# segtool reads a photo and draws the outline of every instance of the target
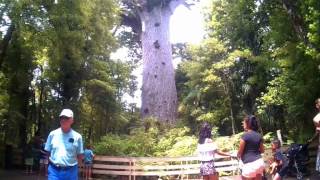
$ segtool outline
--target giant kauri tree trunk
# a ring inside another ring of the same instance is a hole
[[[141,114],[143,119],[149,117],[157,118],[159,121],[171,124],[174,124],[176,120],[177,110],[177,94],[175,82],[175,74],[172,62],[172,47],[171,47],[169,31],[170,18],[176,7],[186,2],[183,0],[141,0],[139,1],[135,1],[135,11],[140,22],[140,28],[139,32],[142,48],[143,70],[142,101]]]
[[[176,90],[174,70],[172,62],[172,51],[169,36],[169,23],[171,12],[168,8],[156,7],[150,12],[146,11],[142,12],[140,17],[142,21],[142,27],[141,40],[142,46],[143,68],[142,102],[141,112],[143,118],[150,116],[153,116],[162,121],[171,123],[175,121],[176,117],[177,101],[177,94]]]

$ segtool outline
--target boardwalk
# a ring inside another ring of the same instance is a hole
[[[0,179],[3,180],[48,180],[46,179],[48,178],[44,177],[39,176],[39,177],[35,174],[29,175],[25,174],[23,170],[12,170],[8,171],[4,170],[0,170]]]
[[[3,180],[47,180],[47,178],[43,176],[37,176],[36,174],[30,175],[25,174],[22,170],[9,170],[11,171],[0,170],[0,179]],[[219,180],[240,180],[239,178],[235,177],[220,177]],[[320,180],[320,176],[312,175],[312,176],[305,178],[305,180]],[[294,180],[297,178],[285,178],[285,180]],[[97,180],[99,179],[94,179]]]

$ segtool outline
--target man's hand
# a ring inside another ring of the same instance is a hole
[[[84,158],[83,154],[78,154],[77,156],[78,164],[81,168],[83,165],[83,156]]]

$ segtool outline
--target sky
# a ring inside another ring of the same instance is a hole
[[[205,33],[204,28],[204,19],[201,10],[204,6],[208,5],[210,0],[201,0],[199,3],[193,6],[189,9],[182,5],[177,8],[174,13],[171,17],[170,24],[170,39],[171,43],[182,43],[199,44],[203,38]],[[133,75],[137,76],[138,85],[138,89],[135,93],[134,98],[128,95],[124,95],[123,100],[128,103],[136,103],[137,107],[141,107],[141,91],[140,89],[142,85],[142,66],[133,71]],[[119,49],[112,57],[116,59],[127,59],[126,54],[126,49]],[[173,61],[175,68],[180,60],[175,60]]]
[[[201,2],[200,3],[193,6],[189,9],[182,5],[179,6],[175,11],[171,18],[170,25],[170,39],[172,43],[187,42],[192,44],[196,44],[200,43],[205,32],[204,29],[204,20],[203,16],[201,12],[202,7],[208,4],[209,0],[201,0]]]

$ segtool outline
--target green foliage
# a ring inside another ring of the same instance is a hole
[[[186,59],[177,69],[177,85],[180,102],[179,109],[182,118],[186,124],[195,124],[199,121],[208,121],[218,126],[220,134],[227,135],[240,129],[243,114],[255,114],[259,117],[263,131],[273,131],[280,129],[293,140],[306,139],[305,129],[309,129],[313,126],[311,120],[314,113],[313,102],[320,94],[319,90],[316,86],[319,82],[319,32],[319,2],[314,0],[306,1],[260,1],[252,0],[248,1],[219,0],[211,2],[207,16],[207,37],[198,47],[188,47],[187,52],[190,58]]]
[[[74,110],[76,121],[74,128],[81,132],[86,140],[91,143],[107,133],[120,131],[124,132],[130,120],[125,105],[122,101],[122,96],[131,90],[129,86],[133,86],[131,82],[131,66],[120,60],[110,61],[110,53],[115,50],[117,44],[112,31],[118,23],[118,15],[119,11],[118,2],[113,0],[99,0],[93,1],[89,0],[61,1],[31,1],[27,0],[15,1],[0,1],[1,28],[7,30],[2,32],[1,40],[0,67],[1,72],[0,87],[0,98],[4,104],[0,106],[1,128],[1,139],[21,146],[38,131],[45,137],[50,130],[58,127],[57,117],[62,107],[68,107]]]
[[[172,129],[166,133],[161,137],[159,139],[156,146],[155,147],[155,153],[153,153],[157,156],[167,156],[171,157],[178,156],[188,155],[192,154],[195,150],[197,142],[197,141],[196,137],[192,136],[188,136],[189,132],[189,128],[184,127],[182,128],[176,128]]]
[[[176,156],[193,154],[197,144],[197,126],[205,120],[214,126],[213,131],[214,139],[222,150],[236,150],[241,133],[230,137],[223,136],[241,131],[241,121],[245,113],[256,114],[259,118],[264,132],[280,129],[289,141],[302,142],[311,137],[312,119],[314,115],[314,101],[320,94],[318,86],[320,82],[320,32],[320,1],[316,0],[295,1],[221,0],[212,1],[207,16],[207,37],[199,46],[187,45],[183,57],[183,61],[175,72],[179,99],[179,117],[182,121],[179,128],[169,128],[156,123],[152,120],[141,123],[138,115],[139,109],[132,104],[128,106],[122,100],[124,94],[132,94],[136,88],[131,71],[140,57],[139,43],[133,43],[132,34],[125,32],[118,44],[113,36],[119,22],[119,12],[123,4],[130,1],[98,0],[51,1],[9,0],[1,0],[0,5],[1,30],[0,47],[0,142],[17,144],[22,147],[38,130],[43,136],[58,126],[57,116],[62,107],[70,107],[75,111],[76,121],[75,128],[81,132],[87,143],[96,143],[96,150],[99,154],[129,156]],[[135,54],[133,61],[128,64],[122,60],[110,60],[110,54],[120,45],[128,45]],[[150,12],[155,6],[166,6],[171,0],[146,1],[147,8]],[[264,137],[267,143],[275,135],[268,133]]]
[[[145,131],[141,128],[133,129],[129,135],[119,135],[109,134],[103,137],[100,142],[95,145],[95,152],[98,154],[108,155],[129,156],[159,156],[157,157],[169,156],[169,157],[190,155],[194,154],[197,144],[197,139],[193,136],[188,136],[189,130],[187,127],[181,128],[175,128],[171,129],[165,134],[160,133],[159,129],[154,126]]]
[[[264,142],[269,143],[271,143],[275,138],[275,134],[273,132],[269,132],[267,133],[263,136]]]
[[[203,122],[204,120],[220,127],[224,124],[230,127],[230,123],[239,124],[242,115],[242,111],[236,108],[236,105],[243,107],[243,111],[250,113],[250,109],[254,103],[248,105],[241,101],[253,95],[256,96],[253,86],[262,83],[259,75],[255,75],[252,69],[256,66],[258,70],[260,63],[253,56],[250,50],[237,50],[229,52],[222,42],[213,37],[207,39],[198,47],[189,47],[189,52],[191,55],[191,59],[180,64],[177,71],[177,77],[181,77],[185,76],[185,78],[180,78],[185,82],[181,82],[177,79],[178,87],[178,91],[182,91],[179,97],[181,102],[179,106],[179,113],[186,119]],[[223,134],[228,134],[237,130],[228,128],[224,130]]]
[[[239,146],[241,137],[243,134],[242,132],[231,136],[222,136],[212,140],[218,145],[219,150],[227,152],[231,152],[229,151],[235,152],[237,151]]]
[[[164,133],[160,133],[159,129],[152,126],[148,131],[138,128],[139,129],[134,129],[130,135],[119,135],[109,134],[103,137],[100,142],[95,144],[95,153],[105,155],[130,156],[144,156],[167,157],[190,156],[197,155],[196,150],[198,143],[198,138],[193,135],[190,135],[190,130],[186,127],[177,128],[173,128]],[[240,142],[240,138],[243,133],[241,133],[228,137],[226,136],[222,137],[212,138],[217,145],[220,150],[229,152],[232,151],[237,151]]]
[[[129,136],[130,135],[121,135],[107,134],[106,136],[102,137],[100,141],[94,146],[95,148],[95,152],[98,154],[108,155],[123,156],[151,156],[153,152],[154,140],[155,140],[151,132],[144,133],[144,131],[140,129],[138,129]]]
[[[0,73],[0,133],[0,142],[1,142],[5,135],[5,129],[7,128],[8,124],[8,120],[6,116],[8,109],[9,97],[5,88],[7,84],[8,80],[6,79],[2,73]]]

